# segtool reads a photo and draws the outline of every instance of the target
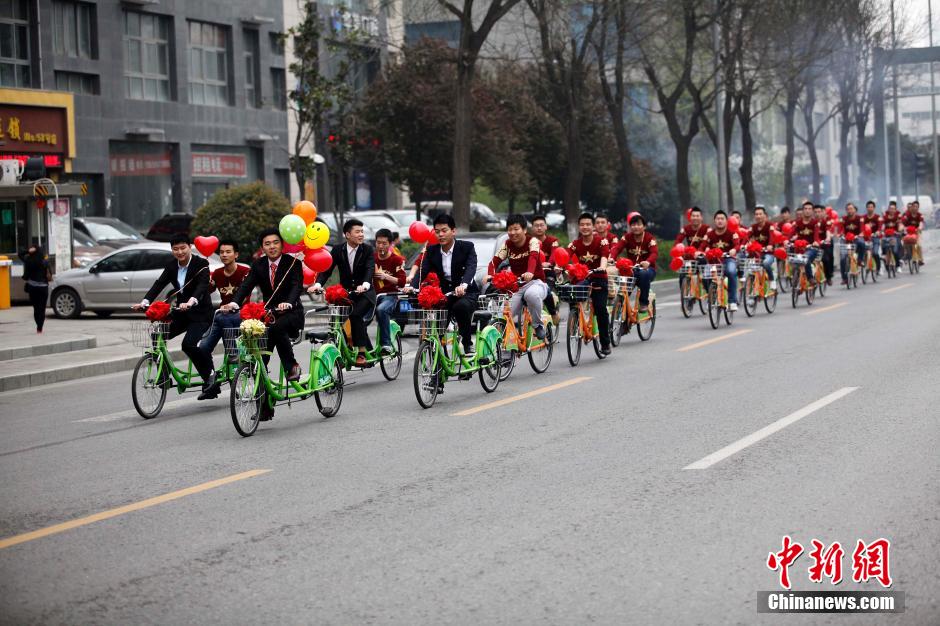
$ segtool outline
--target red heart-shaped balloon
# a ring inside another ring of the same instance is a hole
[[[216,251],[219,245],[219,239],[215,236],[204,237],[202,236],[197,236],[194,241],[195,246],[199,253],[205,257],[208,257]]]

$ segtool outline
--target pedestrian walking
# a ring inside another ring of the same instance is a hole
[[[33,245],[25,252],[19,252],[19,256],[23,263],[23,278],[25,282],[25,289],[28,294],[34,313],[34,318],[38,334],[42,334],[46,313],[46,307],[48,299],[48,287],[52,277],[50,268],[41,246]]]

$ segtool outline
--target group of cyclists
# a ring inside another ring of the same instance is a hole
[[[244,318],[238,311],[249,303],[253,291],[259,288],[267,312],[267,340],[278,352],[287,385],[298,382],[302,374],[292,347],[306,324],[301,299],[304,291],[318,297],[335,271],[345,296],[344,321],[354,360],[346,366],[367,367],[370,354],[400,359],[389,328],[401,302],[420,302],[419,293],[431,284],[443,297],[432,306],[445,312],[456,328],[454,349],[467,364],[478,348],[480,299],[502,290],[508,305],[503,314],[519,321],[527,311],[533,342],[551,343],[558,337],[559,305],[555,295],[562,285],[579,286],[595,320],[598,357],[611,354],[611,301],[617,298],[616,278],[629,276],[628,288],[637,297],[636,319],[655,318],[650,289],[656,275],[658,244],[640,213],[629,214],[626,233],[615,235],[608,217],[585,212],[578,217],[578,236],[565,247],[549,233],[544,215],[507,217],[506,236],[493,255],[483,281],[474,280],[478,263],[475,245],[460,238],[453,216],[441,213],[432,220],[436,243],[426,245],[406,276],[405,259],[394,246],[394,234],[385,228],[376,233],[374,246],[365,241],[363,222],[352,217],[342,225],[344,242],[331,248],[331,267],[304,283],[303,260],[284,251],[284,242],[276,228],[266,230],[258,237],[262,255],[248,267],[238,264],[239,243],[223,239],[217,249],[223,265],[210,273],[205,260],[193,255],[188,238],[180,236],[170,242],[174,256],[143,301],[133,307],[144,311],[168,285],[173,287],[168,299],[177,302],[164,338],[185,334],[183,348],[202,378],[200,400],[216,398],[225,379],[215,368],[213,352],[226,330],[239,328]],[[774,221],[763,206],[755,207],[753,224],[744,228],[739,213],[714,212],[710,226],[698,206],[690,209],[674,243],[692,264],[719,264],[727,281],[728,310],[735,311],[738,305],[739,261],[755,258],[767,275],[770,290],[776,291],[782,268],[776,250],[803,242],[806,276],[812,285],[819,274],[808,270],[821,254],[824,280],[831,286],[834,272],[834,243],[840,239],[853,242],[860,257],[870,249],[881,272],[881,255],[890,251],[898,261],[915,248],[901,244],[924,229],[924,219],[915,200],[902,214],[894,201],[882,216],[870,200],[863,215],[849,202],[841,218],[825,207],[806,201],[792,219],[786,207]],[[842,283],[847,284],[847,245],[840,246]],[[273,418],[274,404],[260,402],[260,421]],[[367,329],[373,318],[377,324],[378,352],[372,345]],[[209,294],[218,290],[222,304],[213,316]],[[436,392],[444,388],[438,379]]]

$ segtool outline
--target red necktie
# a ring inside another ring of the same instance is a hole
[[[270,278],[272,289],[275,285],[275,276],[277,268],[277,264],[273,262],[270,266]]]

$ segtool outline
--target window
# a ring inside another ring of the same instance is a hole
[[[96,95],[100,94],[99,79],[97,75],[73,72],[57,71],[55,73],[56,89],[60,91],[68,91],[76,94],[87,95]]]
[[[224,106],[229,104],[228,70],[227,63],[228,49],[226,28],[203,22],[189,21],[189,59],[190,81],[189,86],[190,102],[203,105]]]
[[[31,83],[30,77],[29,4],[27,0],[0,0],[0,86],[19,87],[29,87]]]
[[[287,169],[274,169],[274,176],[275,188],[288,198],[290,197],[290,171]]]
[[[100,273],[123,272],[134,270],[137,260],[140,255],[139,251],[127,251],[116,253],[103,259],[94,266],[95,270]]]
[[[124,18],[125,79],[127,98],[142,100],[170,101],[169,61],[169,19],[161,16],[125,11]]]
[[[174,259],[172,252],[157,250],[144,250],[135,271],[162,270]]]
[[[246,90],[246,101],[248,106],[254,108],[259,106],[260,100],[260,81],[258,80],[260,72],[259,59],[260,55],[259,44],[259,34],[257,30],[251,29],[244,29],[243,33],[244,39],[244,51],[246,78],[245,88]]]
[[[272,94],[272,101],[275,107],[280,110],[287,110],[287,100],[286,77],[285,70],[280,68],[271,68]]]
[[[97,58],[92,44],[96,39],[93,34],[93,30],[95,22],[94,5],[85,3],[62,0],[57,0],[54,4],[54,47],[56,54],[77,58]]]
[[[285,50],[283,37],[284,37],[283,33],[270,32],[269,37],[270,51],[272,55],[277,57],[284,56]]]

